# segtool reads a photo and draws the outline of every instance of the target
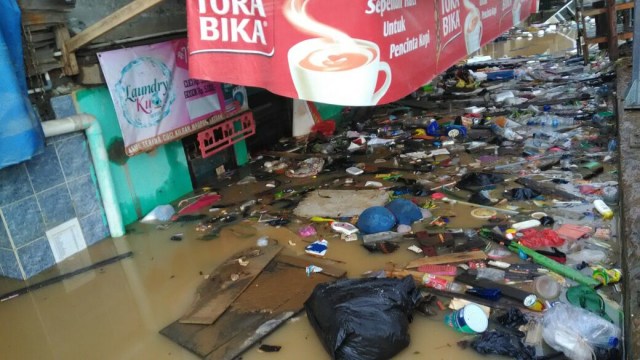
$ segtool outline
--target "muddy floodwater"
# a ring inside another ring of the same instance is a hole
[[[206,241],[197,239],[202,235],[194,230],[197,222],[172,224],[166,229],[157,229],[155,225],[139,224],[130,227],[126,236],[118,239],[107,239],[76,255],[54,268],[32,279],[31,284],[132,250],[132,257],[4,302],[0,304],[0,359],[198,359],[157,332],[181,316],[193,301],[196,288],[215,267],[238,250],[254,245],[259,237],[266,235],[284,245],[284,254],[301,255],[307,243],[291,230],[304,224],[294,222],[287,228],[276,228],[250,220],[224,228],[219,238]],[[445,311],[433,317],[416,316],[410,327],[411,343],[396,359],[499,359],[503,358],[482,356],[469,349],[463,351],[455,344],[465,337],[442,324]],[[282,359],[324,360],[330,359],[305,317],[301,314],[264,339],[264,343],[283,347],[279,353],[260,353],[255,346],[241,357],[245,360]],[[345,269],[349,277],[357,277],[365,271],[381,269],[389,262],[405,264],[417,256],[403,248],[392,254],[371,254],[356,242],[345,242],[326,231],[330,246],[326,256]],[[533,38],[521,37],[485,46],[480,53],[494,57],[542,54],[560,55],[575,44],[570,36],[558,33]],[[224,189],[223,196],[249,199],[253,188],[264,190],[264,183],[242,188],[242,193],[230,187]],[[484,224],[469,217],[452,217],[451,227],[474,227]],[[447,205],[433,211],[445,214],[469,214],[469,208]],[[21,282],[1,278],[0,289],[2,293],[24,286]],[[170,241],[171,235],[183,233],[183,241]]]

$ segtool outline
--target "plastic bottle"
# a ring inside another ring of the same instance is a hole
[[[455,282],[449,281],[443,278],[430,274],[426,273],[423,277],[423,281],[422,282],[425,286],[440,290],[457,293],[464,293],[466,289],[465,285]]]
[[[428,124],[427,130],[427,134],[431,136],[439,136],[440,134],[440,132],[439,125],[435,119],[430,119],[429,126]]]
[[[558,127],[573,126],[575,123],[574,119],[570,118],[558,117],[554,117],[551,122],[552,127],[556,128]]]
[[[598,212],[603,218],[603,219],[608,220],[613,218],[614,214],[613,212],[606,203],[602,200],[598,199],[599,200],[595,200],[593,204],[595,208]]]
[[[547,126],[552,124],[551,118],[549,114],[549,112],[551,108],[549,105],[544,105],[543,110],[543,114],[540,120],[540,126]]]
[[[516,133],[516,132],[509,128],[503,128],[496,124],[492,124],[490,127],[493,133],[504,138],[508,140],[514,141],[515,140],[522,140],[522,137]]]

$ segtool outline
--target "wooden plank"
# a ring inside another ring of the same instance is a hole
[[[606,0],[608,11],[607,21],[608,23],[608,44],[609,58],[613,61],[618,60],[618,42],[617,25],[617,21],[616,0]]]
[[[55,31],[56,45],[60,50],[62,54],[62,61],[64,65],[63,70],[66,76],[78,75],[79,69],[75,53],[68,50],[66,45],[70,38],[70,35],[67,26],[56,26]]]
[[[263,248],[251,247],[235,254],[212,272],[207,280],[198,288],[196,298],[192,306],[178,322],[185,324],[213,324],[222,314],[246,289],[278,253],[282,250],[282,246],[272,245]],[[246,266],[241,266],[240,261],[249,261]],[[232,276],[240,276],[235,281]]]
[[[68,11],[72,10],[75,6],[76,1],[74,0],[70,1],[66,0],[19,0],[19,4],[21,9],[26,10],[45,10],[64,11]]]
[[[417,259],[410,262],[406,267],[408,269],[417,268],[423,265],[433,265],[440,264],[457,263],[470,261],[475,260],[483,260],[487,258],[486,254],[480,250],[468,252],[460,253],[455,253],[423,258]]]
[[[317,284],[336,280],[332,277],[319,272],[308,278],[303,269],[279,261],[277,256],[243,293],[213,325],[204,325],[182,324],[177,321],[162,329],[160,333],[202,358],[220,360],[230,360],[236,358],[267,335],[303,309],[303,305]]]
[[[22,15],[22,22],[23,26],[37,25],[54,24],[62,24],[67,22],[66,18],[64,13],[60,12],[54,12],[32,11],[24,11]]]
[[[129,20],[150,8],[162,2],[164,0],[133,0],[132,2],[111,13],[111,14],[95,23],[76,35],[67,42],[67,50],[72,52],[83,46],[114,28]]]
[[[305,268],[310,265],[320,266],[323,270],[321,273],[337,278],[340,278],[346,275],[346,270],[336,266],[324,260],[320,259],[313,259],[293,256],[283,255],[278,255],[276,259],[279,262],[284,263],[301,268]]]

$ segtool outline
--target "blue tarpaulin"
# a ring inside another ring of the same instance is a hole
[[[44,137],[39,119],[33,109],[28,98],[21,34],[21,17],[20,10],[15,0],[1,0],[0,5],[0,78],[2,82],[0,89],[0,169],[29,159],[43,150],[44,144]]]

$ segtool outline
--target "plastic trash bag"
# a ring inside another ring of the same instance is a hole
[[[140,222],[144,223],[163,222],[169,221],[175,213],[175,209],[170,205],[158,205],[141,220]]]
[[[556,350],[561,351],[572,360],[591,360],[594,356],[594,347],[609,349],[617,348],[621,333],[620,328],[604,319],[598,316],[578,307],[562,303],[558,303],[544,313],[543,320],[543,330],[542,334],[545,341],[549,346]]]
[[[479,173],[473,172],[471,173],[465,174],[457,184],[456,187],[474,192],[475,192],[492,188],[496,185],[504,182],[504,178],[501,175],[488,173]]]
[[[403,279],[381,278],[349,279],[317,285],[310,297],[305,303],[305,308],[309,321],[332,359],[359,360],[382,360],[391,358],[409,345],[408,325],[412,319],[412,312],[420,299],[420,295],[411,276]]]
[[[515,188],[510,190],[510,195],[512,199],[513,200],[517,200],[517,201],[534,199],[540,196],[541,194],[531,189],[527,188]]]
[[[484,192],[476,192],[478,193],[473,193],[468,200],[468,202],[469,202],[481,205],[492,205],[493,203],[490,198],[485,195]]]
[[[518,360],[532,360],[536,359],[535,349],[531,346],[527,346],[522,343],[521,339],[514,335],[503,332],[493,330],[482,333],[471,342],[471,347],[480,354],[489,354],[506,355]]]

